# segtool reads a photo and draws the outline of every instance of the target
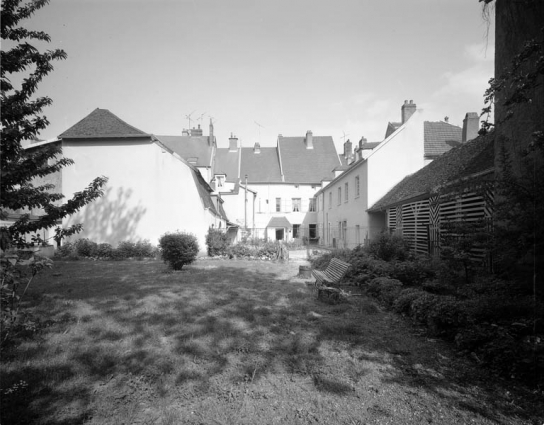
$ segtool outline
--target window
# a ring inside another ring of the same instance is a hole
[[[329,194],[329,209],[333,208],[332,207],[332,198],[333,196],[331,191]]]
[[[355,179],[355,197],[358,197],[360,194],[360,183],[359,176],[356,176]]]
[[[276,212],[281,212],[281,198],[276,198]]]
[[[292,198],[292,211],[295,212],[300,212],[301,210],[301,198]]]
[[[348,202],[349,194],[348,185],[348,181],[347,183],[346,181],[345,186],[344,202]]]
[[[314,198],[310,198],[309,201],[309,212],[315,212],[316,210],[316,199]]]
[[[293,238],[297,238],[299,237],[300,229],[300,224],[293,224]]]
[[[341,203],[342,194],[341,193],[342,189],[341,191],[341,187],[338,187],[338,205],[342,204]]]
[[[317,236],[317,225],[315,224],[309,224],[309,238],[311,239],[315,239]]]

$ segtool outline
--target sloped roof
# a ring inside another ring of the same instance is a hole
[[[363,149],[373,149],[378,146],[381,142],[366,142],[360,147]]]
[[[448,151],[453,147],[462,142],[462,129],[459,127],[442,121],[436,122],[424,121],[424,153],[425,157],[432,158],[439,156]]]
[[[244,179],[246,174],[248,177],[248,182],[280,182],[282,181],[278,156],[277,148],[269,147],[261,147],[260,152],[261,153],[255,154],[253,148],[241,148],[241,163],[240,178]]]
[[[282,166],[285,178],[285,182],[294,183],[317,183],[326,178],[334,178],[333,169],[341,164],[338,158],[335,146],[331,136],[313,136],[313,149],[306,149],[305,137],[280,137],[278,140]]]
[[[266,227],[270,227],[275,228],[273,227],[279,228],[283,227],[284,228],[292,228],[292,224],[290,223],[286,217],[282,216],[280,217],[272,217]]]
[[[193,159],[196,159],[195,166],[207,167],[211,166],[213,147],[209,144],[209,140],[208,136],[168,136],[162,135],[160,136],[155,136],[157,139],[184,159],[193,163]]]
[[[240,153],[238,149],[235,151],[229,151],[229,148],[216,148],[214,174],[226,174],[226,181],[231,182],[237,182],[239,177],[239,163]]]
[[[57,137],[64,139],[77,139],[100,138],[145,138],[150,137],[150,135],[130,125],[106,109],[95,108],[95,110]]]
[[[387,129],[386,127],[385,139],[387,138],[397,130],[402,124],[402,122],[388,122]]]
[[[193,178],[198,191],[200,197],[205,208],[208,208],[211,212],[217,216],[222,217],[226,219],[226,216],[222,215],[216,208],[210,194],[211,189],[204,180],[202,176],[199,171],[192,166],[190,166]]]
[[[494,165],[494,138],[492,134],[483,137],[479,137],[452,149],[415,173],[406,177],[371,207],[369,211],[379,211],[393,205],[420,195],[433,193],[446,184],[471,175],[491,169]]]

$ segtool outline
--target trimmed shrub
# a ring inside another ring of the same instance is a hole
[[[229,239],[227,233],[218,229],[210,228],[207,233],[206,238],[207,253],[209,257],[218,256],[223,256],[227,254],[227,250],[229,246]]]
[[[277,252],[278,247],[276,243],[272,242],[266,242],[261,246],[259,247],[257,252],[257,256],[261,258],[265,258],[270,259],[274,258]]]
[[[430,307],[426,314],[426,323],[431,332],[435,334],[453,337],[457,333],[458,329],[466,324],[467,320],[467,312],[466,305],[462,302],[451,296],[439,296],[435,304]]]
[[[435,271],[433,270],[431,262],[425,258],[417,258],[413,260],[401,261],[396,261],[388,265],[391,267],[390,276],[393,278],[400,280],[404,285],[411,286],[416,286],[420,285],[424,282],[435,277]]]
[[[154,257],[156,252],[156,248],[147,240],[135,242],[126,241],[120,242],[118,246],[114,255],[115,259],[119,259],[136,258],[140,259],[145,258],[150,258]]]
[[[82,238],[77,240],[74,244],[75,254],[84,257],[94,257],[97,246],[97,243],[93,242],[86,238]]]
[[[195,261],[199,250],[199,246],[196,237],[192,234],[178,231],[174,233],[166,233],[160,237],[159,242],[160,253],[165,263],[174,270],[181,270],[184,265],[189,264]]]
[[[428,323],[427,322],[427,318],[433,306],[439,302],[440,296],[424,292],[422,296],[413,300],[410,307],[410,315],[414,320],[424,324]]]
[[[397,260],[404,261],[410,257],[410,242],[398,235],[390,233],[386,231],[381,233],[377,237],[370,241],[367,252],[375,257],[385,261]]]

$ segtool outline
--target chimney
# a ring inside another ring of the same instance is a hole
[[[349,139],[344,143],[344,157],[347,161],[349,158],[352,154],[352,144]]]
[[[212,121],[210,117],[209,131],[208,142],[209,146],[213,146],[214,144],[214,129]]]
[[[253,148],[254,154],[260,154],[261,152],[260,147],[260,143],[258,142],[256,142],[254,146],[254,150]]]
[[[238,145],[238,138],[231,133],[231,135],[229,139],[229,152],[237,151]]]
[[[364,136],[360,139],[359,144],[359,146],[357,154],[357,159],[363,159],[363,147],[365,143],[366,145],[367,140]]]
[[[405,100],[404,103],[401,108],[402,124],[403,124],[413,115],[416,110],[416,104],[411,99],[408,104],[408,100]]]
[[[189,130],[187,129],[183,129],[182,132],[182,136],[189,136],[190,134],[189,135]]]
[[[477,112],[470,112],[466,114],[466,115],[463,121],[462,136],[462,141],[463,143],[470,140],[474,139],[478,136],[479,126],[479,118]]]
[[[199,123],[198,128],[195,129],[193,126],[193,129],[191,131],[191,136],[200,136],[204,135]]]
[[[312,131],[308,130],[306,134],[305,141],[306,149],[313,149],[313,135]]]

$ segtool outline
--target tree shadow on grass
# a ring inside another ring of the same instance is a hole
[[[135,262],[101,263],[82,262],[62,264],[54,277],[52,272],[45,276],[43,287],[31,289],[46,292],[46,300],[37,307],[38,313],[53,319],[56,323],[42,336],[41,351],[32,344],[22,346],[20,366],[25,362],[44,364],[33,368],[17,367],[3,374],[3,391],[22,379],[32,387],[25,396],[10,404],[19,415],[24,409],[29,424],[39,417],[45,423],[60,423],[71,418],[76,422],[92,413],[97,421],[107,423],[110,416],[126,414],[126,405],[137,404],[152,408],[158,399],[173,396],[193,400],[197,397],[210,397],[241,385],[259,386],[289,375],[296,380],[306,380],[317,393],[347,399],[362,389],[367,391],[372,373],[381,368],[381,384],[396,385],[408,391],[421,391],[438,396],[443,404],[496,421],[518,413],[504,406],[493,392],[479,391],[477,400],[438,362],[434,349],[415,337],[403,337],[394,327],[404,326],[407,333],[411,330],[399,321],[391,321],[376,329],[376,323],[393,317],[374,308],[366,300],[344,305],[326,305],[315,300],[304,285],[290,283],[276,265],[241,262],[198,263],[179,272],[165,274],[165,266],[157,262]],[[63,404],[73,406],[72,411],[58,408]],[[317,319],[309,312],[318,312],[322,316]]]

